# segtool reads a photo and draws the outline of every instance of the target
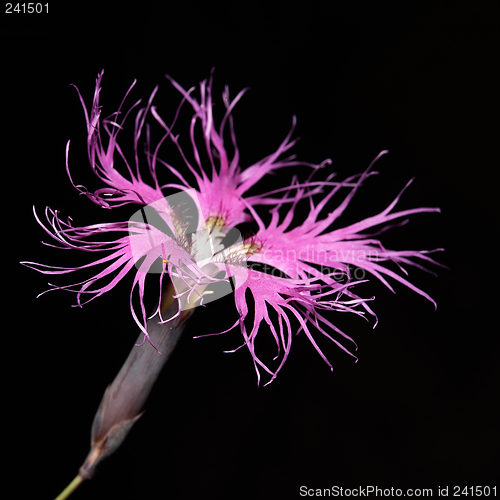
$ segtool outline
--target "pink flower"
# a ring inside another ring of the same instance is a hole
[[[110,290],[128,273],[136,270],[130,297],[130,307],[135,320],[148,340],[144,302],[146,278],[159,263],[156,312],[161,316],[163,281],[165,274],[174,282],[180,310],[207,303],[213,287],[232,280],[236,307],[240,317],[232,328],[239,325],[244,343],[253,359],[259,383],[261,369],[270,374],[270,383],[282,367],[290,351],[294,330],[303,331],[325,362],[331,365],[315,340],[314,328],[352,356],[342,341],[354,342],[325,316],[326,311],[348,312],[362,316],[374,314],[368,304],[373,298],[363,299],[354,293],[355,286],[365,280],[365,272],[375,277],[392,290],[388,278],[398,281],[435,304],[427,294],[407,281],[404,264],[424,269],[421,262],[437,264],[428,255],[430,251],[395,251],[386,249],[376,237],[394,220],[418,213],[440,211],[435,208],[419,208],[401,211],[393,211],[402,193],[382,212],[342,229],[335,224],[360,186],[371,174],[371,165],[364,173],[339,182],[312,180],[312,176],[331,161],[316,165],[281,157],[296,143],[291,138],[294,126],[275,151],[254,165],[242,169],[231,112],[245,91],[230,101],[228,88],[222,93],[226,112],[219,126],[213,122],[212,78],[200,84],[200,101],[169,78],[183,98],[171,124],[167,125],[152,103],[157,87],[144,108],[137,110],[134,132],[134,167],[127,161],[117,141],[119,131],[138,102],[122,117],[122,106],[107,119],[102,119],[99,104],[102,73],[98,76],[91,111],[86,111],[88,155],[92,170],[108,186],[93,193],[71,181],[75,188],[104,209],[132,203],[154,210],[164,226],[153,225],[148,219],[74,227],[71,220],[62,221],[58,213],[46,208],[47,227],[35,213],[36,220],[61,247],[106,254],[81,267],[64,268],[28,262],[24,264],[46,274],[63,274],[97,266],[105,266],[92,277],[71,285],[50,287],[76,292],[78,307],[84,304],[84,293],[92,300]],[[247,191],[267,174],[280,168],[297,165],[311,168],[307,182],[299,183],[295,177],[291,185],[270,193],[246,196]],[[257,353],[256,339],[263,321],[267,324],[277,345],[276,366],[270,368]],[[185,154],[173,130],[182,107],[186,102],[193,108],[193,114],[189,131],[190,155]],[[167,140],[174,144],[182,161],[194,177],[196,185],[190,185],[172,159],[159,159],[160,146]],[[238,223],[255,220],[259,228],[255,235],[225,245],[230,232]],[[150,186],[141,179],[138,148],[145,129],[145,157],[154,185]],[[165,133],[155,147],[151,146],[147,118],[150,113]],[[159,164],[179,180],[160,187],[156,174]],[[292,228],[299,203],[308,203],[309,211],[305,222]],[[266,227],[256,210],[259,205],[271,205],[272,221]],[[336,208],[325,215],[327,202],[347,188],[351,189]],[[251,328],[245,322],[249,312],[247,291],[251,293],[255,306]],[[197,139],[198,129],[209,165],[203,165]],[[115,167],[116,160],[124,161],[128,176],[124,177]],[[354,279],[351,266],[363,270],[363,279]],[[402,272],[398,274],[384,265],[389,261],[396,263]],[[165,195],[171,189],[181,190],[181,199]],[[133,294],[138,290],[140,313],[134,309]],[[232,157],[227,150],[223,140],[226,135],[231,139]],[[271,321],[270,308],[277,314],[277,321]],[[69,175],[69,145],[68,141],[66,166]],[[375,227],[379,230],[372,234],[364,232]],[[102,234],[109,236],[109,241],[103,241]],[[273,197],[282,191],[281,198]]]
[[[304,188],[298,189],[292,206],[288,210],[283,221],[279,223],[280,205],[273,207],[271,223],[266,227],[253,208],[248,207],[260,227],[253,240],[259,251],[247,257],[251,270],[254,262],[270,266],[289,278],[271,276],[250,270],[249,278],[236,289],[235,296],[236,304],[241,317],[240,325],[245,341],[253,355],[256,368],[262,367],[272,375],[273,380],[289,353],[292,336],[286,309],[296,317],[305,333],[325,362],[333,369],[331,364],[315,342],[305,320],[310,320],[321,333],[347,352],[346,348],[336,340],[322,324],[342,337],[352,342],[351,338],[320,314],[318,309],[330,309],[350,312],[362,315],[366,312],[376,317],[366,302],[372,299],[362,299],[352,292],[353,286],[367,280],[352,281],[349,265],[354,266],[374,276],[394,292],[386,276],[398,281],[437,305],[429,295],[412,284],[403,276],[385,267],[382,263],[392,261],[398,265],[403,274],[408,275],[402,264],[426,270],[418,260],[439,265],[427,255],[443,249],[428,251],[397,251],[385,249],[380,241],[374,237],[390,227],[386,225],[373,234],[361,233],[363,231],[412,214],[427,212],[439,212],[438,208],[419,208],[397,212],[392,212],[402,193],[382,212],[352,225],[328,231],[348,205],[362,181],[369,176],[369,169],[360,176],[355,186],[335,210],[319,220],[319,215],[329,199],[341,189],[341,184],[333,189],[316,206],[309,197],[310,210],[305,222],[290,230],[297,202],[303,199]],[[270,325],[278,347],[283,347],[284,355],[278,369],[273,372],[263,365],[255,354],[255,339],[263,319]],[[251,292],[255,302],[255,313],[252,331],[248,334],[243,320],[248,314],[245,295],[247,287]],[[269,321],[268,304],[273,307],[279,315],[280,332],[279,336]],[[344,286],[338,280],[343,274],[346,280]],[[324,296],[333,294],[335,298],[325,301]],[[287,329],[285,336],[281,319],[284,319]]]

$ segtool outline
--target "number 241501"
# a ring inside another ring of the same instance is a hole
[[[19,3],[15,4],[9,3],[5,3],[5,9],[6,7],[5,13],[29,13],[27,14],[36,13],[48,13],[48,3],[44,4],[40,3]]]

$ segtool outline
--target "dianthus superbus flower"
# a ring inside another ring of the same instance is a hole
[[[372,165],[385,151],[379,154],[365,172],[335,183],[329,170],[330,159],[318,165],[303,162],[287,155],[296,141],[292,138],[295,120],[282,142],[262,160],[245,167],[238,148],[232,110],[246,91],[242,91],[231,101],[227,87],[221,96],[225,111],[221,123],[216,123],[213,112],[212,77],[200,84],[198,97],[193,88],[187,91],[168,76],[171,83],[181,96],[177,112],[169,123],[152,103],[159,88],[154,89],[144,108],[138,101],[124,113],[125,102],[135,83],[131,86],[118,110],[103,119],[100,104],[102,72],[97,79],[93,100],[88,110],[79,92],[87,127],[87,153],[91,168],[105,186],[92,193],[76,181],[78,174],[70,171],[69,142],[66,151],[66,170],[73,186],[98,206],[108,209],[129,204],[136,205],[136,214],[128,220],[79,227],[49,208],[45,210],[46,223],[35,213],[36,220],[59,247],[85,251],[92,257],[89,263],[69,268],[30,262],[22,263],[45,274],[65,274],[92,269],[93,275],[70,285],[51,285],[51,289],[73,291],[78,307],[110,291],[129,273],[133,274],[130,302],[131,313],[141,331],[137,349],[148,349],[147,341],[156,348],[151,332],[159,327],[179,329],[196,305],[204,305],[221,296],[232,292],[239,319],[232,325],[212,325],[213,330],[240,328],[243,346],[247,348],[253,361],[259,384],[262,372],[267,375],[267,383],[273,381],[289,355],[294,334],[301,333],[306,336],[324,361],[333,367],[317,342],[318,335],[324,336],[350,355],[356,347],[349,335],[335,326],[335,311],[377,318],[369,303],[375,298],[358,296],[358,285],[373,276],[393,291],[390,280],[399,282],[435,304],[430,296],[410,282],[404,265],[424,269],[424,264],[436,264],[427,251],[387,249],[377,237],[389,227],[406,223],[406,216],[426,212],[439,212],[438,208],[419,208],[397,211],[396,207],[404,188],[383,211],[346,227],[339,226],[339,219],[361,186],[373,174]],[[93,428],[96,441],[81,475],[89,478],[98,453],[108,453],[122,441],[108,434],[131,425],[139,415],[140,408],[107,408],[112,404],[107,391]],[[303,167],[305,181],[293,177],[291,184],[270,192],[248,195],[249,189],[258,184],[264,185],[266,174],[290,166]],[[183,107],[191,107],[192,117],[187,133],[189,148],[182,147],[175,126]],[[258,333],[272,335],[276,344],[276,354],[271,363],[264,359],[256,342]],[[120,132],[128,127],[134,113],[132,162],[124,153],[119,141]],[[149,319],[144,303],[145,292],[151,285],[155,278],[156,307]],[[252,220],[258,228],[254,234],[242,236],[235,227]],[[151,142],[150,126],[157,126],[164,133],[156,145]],[[271,220],[266,225],[257,211],[270,206]],[[168,184],[160,185],[157,173],[161,169],[172,178]],[[159,156],[165,143],[173,144],[175,155]],[[296,223],[299,204],[308,210],[304,222]],[[152,184],[144,181],[140,172],[146,166]],[[326,171],[326,180],[312,180]],[[116,415],[117,423],[102,416]],[[399,271],[392,270],[387,263],[395,263]],[[247,303],[251,296],[254,305],[251,309]],[[361,275],[352,272],[353,267],[362,271]],[[116,443],[107,449],[103,442]]]
[[[97,78],[93,102],[88,111],[80,94],[87,125],[87,148],[91,169],[107,186],[92,193],[71,179],[75,188],[99,206],[107,208],[131,203],[152,208],[165,224],[163,230],[143,220],[139,222],[124,221],[76,227],[60,218],[58,212],[46,209],[47,227],[35,213],[38,222],[62,247],[79,249],[99,256],[91,262],[79,267],[63,268],[30,262],[23,263],[45,274],[63,274],[102,265],[103,269],[84,281],[51,288],[75,291],[78,306],[111,290],[128,272],[135,272],[130,301],[132,315],[147,339],[147,316],[144,305],[145,281],[154,264],[161,263],[156,292],[158,297],[156,313],[161,313],[161,296],[166,275],[175,283],[178,298],[185,297],[184,305],[206,302],[209,285],[232,280],[236,308],[240,316],[237,323],[253,359],[259,381],[261,368],[274,379],[289,354],[293,335],[292,317],[326,362],[331,365],[315,341],[310,325],[350,353],[341,341],[352,339],[324,316],[327,310],[339,310],[360,315],[374,314],[366,299],[361,298],[352,291],[358,283],[350,274],[351,265],[362,269],[392,290],[388,278],[398,281],[434,303],[431,297],[408,281],[403,265],[422,267],[420,262],[433,263],[428,251],[395,251],[386,249],[376,237],[392,221],[417,213],[440,211],[436,208],[417,208],[398,212],[394,210],[401,192],[384,211],[347,227],[338,227],[337,221],[361,185],[371,174],[372,164],[364,173],[339,182],[312,182],[312,175],[302,184],[296,178],[280,195],[276,192],[246,197],[246,192],[269,173],[283,167],[302,165],[314,174],[331,162],[326,161],[319,165],[308,164],[283,155],[293,146],[292,128],[276,150],[254,165],[242,168],[231,111],[242,96],[243,90],[231,101],[226,87],[222,100],[227,111],[218,127],[213,117],[212,78],[199,84],[199,100],[169,77],[183,98],[171,124],[166,124],[153,104],[156,87],[145,105],[135,115],[133,167],[118,144],[118,136],[139,101],[123,114],[124,101],[109,118],[102,119],[99,102],[103,72]],[[268,324],[282,358],[275,369],[270,368],[257,355],[255,343],[262,321]],[[182,106],[187,103],[193,112],[189,133],[191,152],[184,152],[173,130]],[[258,224],[258,232],[224,249],[224,240],[235,225],[252,220]],[[141,178],[139,149],[145,129],[145,160],[154,183],[150,186]],[[167,194],[173,189],[183,192],[195,204],[194,214],[185,208],[183,202],[173,203]],[[148,116],[161,126],[165,134],[154,148],[150,142]],[[173,142],[179,153],[176,159],[159,159],[160,146],[167,141]],[[298,203],[308,204],[309,212],[304,222],[292,228]],[[272,220],[266,227],[255,209],[260,205],[271,205]],[[249,332],[245,320],[249,315],[246,290],[251,291],[255,304],[253,323]],[[159,165],[178,180],[160,187],[157,175]],[[344,198],[332,211],[325,211],[334,196]],[[190,185],[180,167],[186,166],[196,182]],[[134,309],[132,295],[137,288],[139,296],[139,312]],[[227,127],[233,154],[228,153],[224,140]],[[400,266],[399,274],[385,266],[390,260]],[[278,323],[270,321],[269,307],[278,313]],[[209,165],[202,165],[199,142]],[[123,164],[125,176],[116,168],[118,162]],[[69,142],[67,148],[67,170],[69,175]],[[109,241],[102,241],[102,234],[109,235]],[[211,251],[206,259],[207,244]]]

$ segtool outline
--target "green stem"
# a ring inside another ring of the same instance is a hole
[[[57,496],[55,500],[64,500],[68,498],[78,487],[83,481],[83,478],[79,475],[77,475],[65,489]]]

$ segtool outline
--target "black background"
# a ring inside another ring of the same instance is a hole
[[[151,394],[145,413],[118,452],[103,464],[94,478],[74,494],[74,498],[299,498],[300,486],[318,488],[367,486],[413,488],[456,486],[495,486],[498,478],[498,327],[494,320],[497,305],[498,165],[498,2],[408,3],[296,4],[200,4],[151,6],[143,2],[133,6],[51,6],[49,15],[3,15],[3,139],[4,245],[6,260],[3,358],[7,453],[13,471],[5,483],[16,482],[20,497],[53,498],[76,474],[88,451],[90,426],[105,387],[115,377],[137,335],[128,307],[129,281],[81,309],[73,308],[74,295],[56,291],[35,299],[48,282],[73,283],[76,276],[47,278],[17,264],[22,259],[57,265],[83,264],[87,255],[44,248],[39,240],[46,239],[32,216],[33,203],[41,213],[47,204],[81,225],[129,218],[132,208],[103,211],[73,189],[65,175],[64,157],[66,141],[72,139],[70,162],[74,179],[93,190],[102,186],[92,177],[86,159],[84,117],[72,82],[90,103],[97,72],[105,68],[101,103],[106,116],[115,110],[134,78],[139,79],[128,104],[161,86],[155,103],[163,116],[171,117],[180,97],[163,76],[166,72],[187,88],[197,84],[215,67],[215,97],[228,83],[233,95],[246,86],[251,88],[234,112],[242,165],[248,165],[273,151],[289,130],[293,114],[298,117],[296,154],[303,160],[318,163],[329,156],[340,179],[362,171],[382,148],[390,151],[375,167],[381,173],[366,183],[338,224],[350,223],[383,210],[410,178],[416,177],[399,207],[440,206],[443,213],[415,215],[407,226],[383,235],[384,244],[395,249],[446,248],[437,258],[451,270],[437,269],[439,278],[411,269],[410,281],[427,291],[438,303],[437,311],[423,298],[396,284],[396,296],[374,281],[357,292],[377,296],[374,306],[380,321],[376,329],[357,317],[333,319],[358,341],[358,364],[333,345],[321,344],[335,368],[332,375],[303,334],[294,339],[291,355],[275,383],[258,389],[249,352],[222,353],[240,344],[239,332],[194,341],[191,336],[227,329],[235,316],[228,298],[197,312]],[[262,182],[266,189],[287,184],[293,171],[282,171]]]

